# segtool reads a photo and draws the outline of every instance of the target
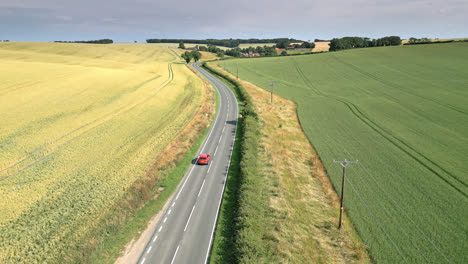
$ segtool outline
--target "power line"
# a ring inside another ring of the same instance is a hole
[[[343,204],[344,200],[344,190],[345,182],[346,168],[348,165],[358,163],[358,160],[354,161],[347,161],[345,158],[344,161],[337,161],[333,160],[334,163],[339,163],[343,167],[342,186],[341,193],[340,212],[339,223],[338,228],[341,229],[342,223],[342,216],[344,208]]]
[[[271,104],[273,101],[273,89],[275,84],[275,80],[271,80],[271,85],[270,83],[271,87]]]
[[[447,257],[440,249],[440,248],[435,245],[432,240],[427,237],[427,236],[419,227],[414,221],[398,203],[382,188],[378,182],[372,174],[362,165],[358,165],[374,182],[384,196],[387,196],[388,200],[391,200],[394,205],[404,214],[417,229],[421,233],[422,233],[426,241],[429,241],[432,245],[444,258],[448,263],[451,263]],[[400,225],[400,230],[406,235],[413,245],[417,250],[424,258],[429,264],[430,262],[421,251],[420,249]],[[393,218],[386,207],[378,200],[380,199],[375,199],[378,203],[382,209],[384,209],[389,218],[394,222],[397,223],[399,222]],[[349,155],[351,154],[345,149],[343,150]],[[357,190],[353,188],[355,191]]]

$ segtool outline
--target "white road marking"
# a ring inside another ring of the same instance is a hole
[[[202,185],[198,194],[198,198],[199,197],[203,188],[205,183],[205,179],[204,178]]]
[[[191,212],[186,224],[185,229],[184,227],[184,232],[185,232],[187,228],[193,213],[195,208],[195,205],[194,205]]]
[[[163,226],[160,226],[159,230],[157,231],[160,232],[162,230]]]
[[[218,148],[219,145],[218,144],[215,150],[214,157],[216,155]]]
[[[168,215],[170,215],[172,210],[171,208],[168,212]]]
[[[172,259],[171,264],[173,264],[179,249],[179,245],[180,246],[179,244]]]
[[[207,173],[209,173],[209,172],[211,168],[211,165],[214,163],[211,162],[208,169]]]
[[[205,262],[203,263],[207,263],[213,239],[214,233],[216,226],[216,224],[218,217],[221,204],[224,193],[227,176],[227,172],[226,174],[223,183],[223,190],[221,194],[215,218],[214,217],[214,221],[211,234],[210,239],[206,253]],[[233,148],[231,148],[231,151],[229,160],[229,164],[227,170],[228,172],[231,162]],[[237,110],[236,116],[239,116],[238,109]],[[233,137],[234,141],[233,140],[233,144],[235,144],[235,137]],[[235,132],[237,131],[237,125],[236,123]]]
[[[152,241],[155,242],[157,240],[158,236],[157,234],[153,239]]]
[[[150,251],[151,251],[152,247],[151,245],[146,252],[147,255]]]
[[[171,206],[172,207],[174,207],[175,203],[174,201]]]
[[[164,224],[167,220],[167,217],[165,217],[163,221]]]
[[[145,258],[143,258],[140,264],[143,264],[145,262]]]
[[[219,140],[218,144],[221,142],[222,136],[222,134]]]

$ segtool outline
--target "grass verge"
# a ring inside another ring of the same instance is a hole
[[[270,104],[270,93],[241,80],[242,88],[248,92],[258,116],[257,126],[260,131],[257,143],[243,141],[241,145],[240,172],[229,177],[238,176],[233,181],[234,185],[229,187],[235,189],[230,196],[225,195],[225,199],[233,199],[234,201],[226,200],[227,205],[222,208],[210,263],[370,263],[365,246],[349,221],[346,217],[344,227],[341,231],[336,228],[338,207],[337,198],[319,158],[305,136],[297,118],[297,107],[295,103],[276,96],[274,98],[275,104]],[[241,174],[246,167],[242,162],[251,163],[246,174]],[[256,149],[256,156],[252,156],[252,149]],[[237,190],[237,201],[233,198]]]

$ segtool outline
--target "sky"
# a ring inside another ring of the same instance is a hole
[[[356,36],[375,38],[393,35],[399,36],[405,39],[410,37],[447,38],[457,38],[468,37],[468,0],[286,0],[238,0],[232,1],[216,0],[26,0],[0,0],[0,40],[21,41],[89,40],[110,38],[117,42],[143,42],[149,38],[191,38],[195,39],[218,38],[274,38],[285,37],[303,40],[330,39],[335,37]]]

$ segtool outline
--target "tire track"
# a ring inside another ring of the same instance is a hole
[[[463,190],[450,181],[439,172],[436,169],[440,170],[461,185],[466,188],[468,187],[466,183],[455,175],[448,171],[426,156],[412,147],[407,143],[391,134],[364,114],[357,106],[349,101],[333,96],[323,94],[310,82],[302,71],[297,63],[294,59],[291,59],[300,76],[309,88],[318,95],[323,96],[341,103],[347,106],[350,110],[352,114],[369,127],[383,137],[393,145],[409,156],[418,163],[433,173],[450,186],[460,193],[466,198],[468,197],[466,190]]]
[[[143,104],[155,96],[164,88],[174,80],[174,75],[171,62],[168,66],[169,77],[160,86],[158,90],[149,96],[135,103],[125,105],[103,116],[85,124],[54,140],[47,143],[13,163],[4,168],[0,169],[0,173],[3,173],[3,175],[0,174],[0,182],[19,173],[43,160],[64,147],[74,140],[88,132],[107,123],[108,122],[137,107]],[[48,147],[69,136],[73,136],[71,138],[39,157],[33,157],[41,151],[45,151]],[[14,172],[8,175],[6,171],[22,164],[22,163],[31,158],[32,162],[14,171]],[[143,85],[152,81],[158,77],[155,77],[140,84]]]
[[[363,75],[364,75],[370,78],[387,86],[398,89],[401,91],[426,100],[455,111],[465,115],[468,115],[468,113],[449,104],[444,103],[421,95],[410,91],[406,89],[405,89],[399,85],[388,82],[377,77],[369,73],[362,70],[358,67],[339,58],[335,56],[332,56],[334,59],[343,64],[349,67]]]

